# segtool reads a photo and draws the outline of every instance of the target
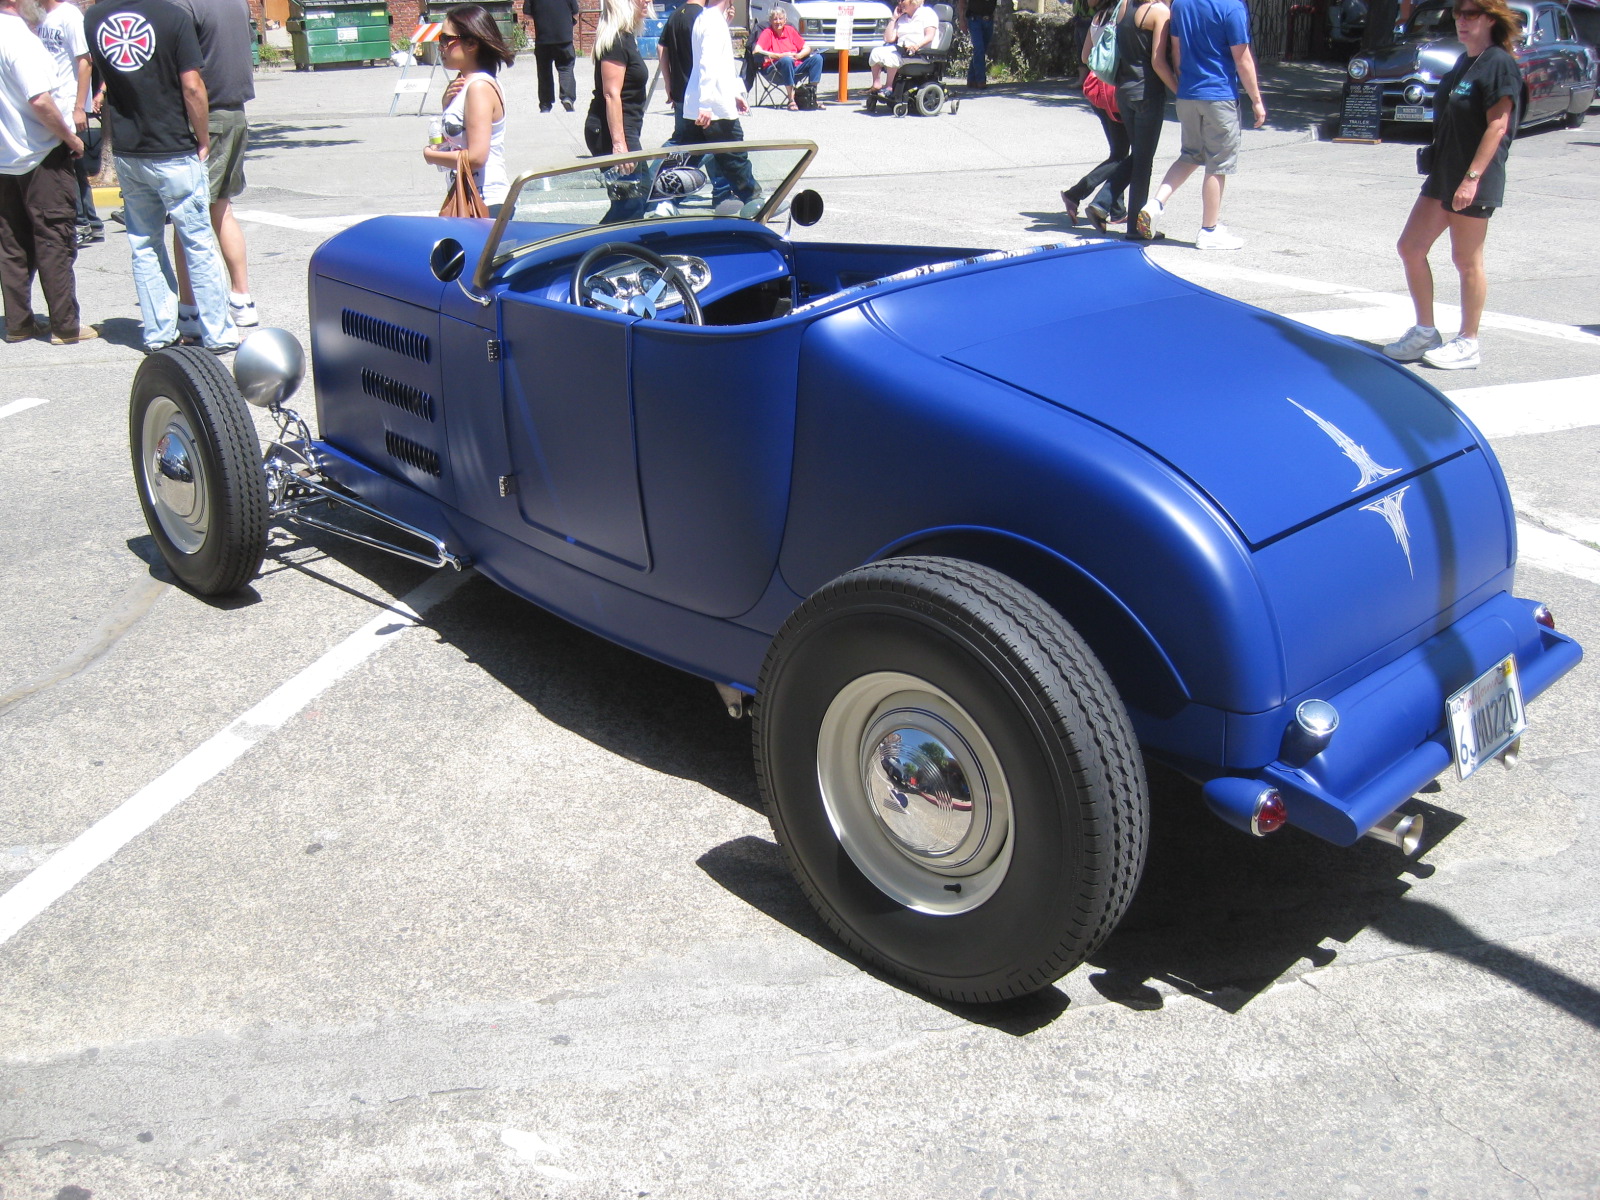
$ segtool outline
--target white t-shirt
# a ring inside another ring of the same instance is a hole
[[[60,76],[55,93],[58,106],[70,126],[77,101],[77,58],[89,54],[83,13],[72,0],[64,0],[42,18],[38,30],[38,37],[55,60]]]
[[[683,112],[685,118],[693,122],[701,111],[710,111],[713,120],[731,120],[739,117],[736,100],[745,96],[741,71],[735,60],[728,22],[722,11],[708,7],[695,21],[691,37],[693,64],[685,90]]]
[[[929,46],[937,36],[939,21],[938,15],[932,7],[924,4],[920,6],[910,15],[898,17],[894,24],[894,42],[898,45],[921,42],[927,37]]]
[[[31,97],[53,92],[57,83],[55,63],[39,39],[18,15],[0,12],[0,174],[21,175],[33,171],[61,141],[38,119],[28,103]]]

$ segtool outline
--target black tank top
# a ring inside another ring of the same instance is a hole
[[[1128,0],[1122,17],[1118,24],[1118,60],[1115,78],[1119,99],[1145,100],[1147,85],[1161,90],[1164,86],[1151,65],[1153,33],[1136,25],[1137,14],[1145,5],[1144,0]]]

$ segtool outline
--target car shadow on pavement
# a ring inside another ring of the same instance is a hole
[[[938,1007],[962,1019],[1020,1037],[1055,1021],[1070,1005],[1066,995],[1054,987],[1002,1004],[982,1005],[960,1004],[929,996],[888,975],[862,959],[834,935],[808,903],[787,866],[782,851],[772,840],[746,835],[710,849],[696,863],[714,881],[741,900],[877,980]]]
[[[1348,942],[1365,929],[1388,919],[1410,888],[1405,875],[1427,877],[1433,869],[1381,843],[1365,839],[1350,847],[1335,846],[1293,828],[1255,839],[1214,818],[1205,808],[1197,784],[1154,764],[1150,767],[1151,841],[1142,883],[1120,925],[1089,960],[1091,985],[1107,999],[1135,1009],[1160,1009],[1164,995],[1153,982],[1235,1013],[1304,960],[1314,967],[1330,965],[1338,954],[1324,942]],[[1427,833],[1423,854],[1462,822],[1457,815],[1414,798],[1404,810],[1424,814]]]

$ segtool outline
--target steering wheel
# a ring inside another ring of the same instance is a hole
[[[669,285],[676,290],[683,302],[685,323],[704,325],[702,312],[693,289],[681,273],[664,258],[643,246],[624,242],[608,242],[594,247],[584,254],[574,267],[571,280],[570,299],[573,304],[607,309],[621,313],[652,319],[657,318],[660,298]],[[628,300],[595,291],[592,270],[597,262],[610,257],[631,258],[656,269],[661,277],[647,291]]]

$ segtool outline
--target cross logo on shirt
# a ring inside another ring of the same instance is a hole
[[[99,47],[106,60],[120,71],[126,73],[139,70],[151,57],[155,46],[155,36],[152,27],[143,17],[133,13],[122,12],[111,15],[102,24],[98,32]]]

